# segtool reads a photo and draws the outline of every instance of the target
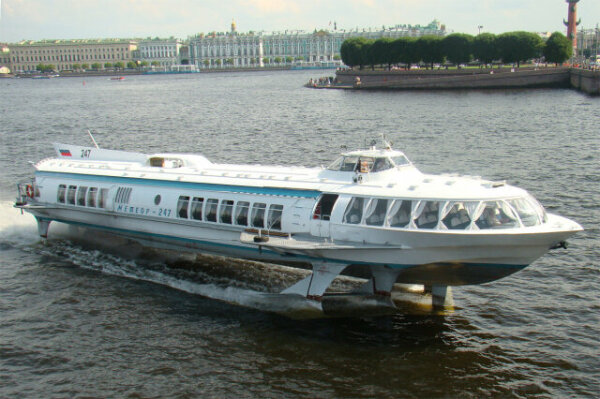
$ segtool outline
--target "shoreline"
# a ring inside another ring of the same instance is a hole
[[[516,89],[539,88],[573,88],[584,92],[590,95],[600,95],[600,71],[592,71],[579,68],[561,67],[524,67],[522,68],[482,68],[424,70],[420,69],[408,70],[345,70],[337,70],[335,79],[333,84],[320,84],[311,80],[305,87],[324,89],[369,90],[460,90],[483,89]]]

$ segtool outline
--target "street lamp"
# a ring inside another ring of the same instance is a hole
[[[479,25],[478,28],[478,34],[481,34],[481,30],[483,27],[483,25]]]

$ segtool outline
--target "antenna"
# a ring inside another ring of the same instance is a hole
[[[98,150],[100,148],[97,143],[93,136],[91,131],[90,130],[89,128],[87,131],[93,143]]]

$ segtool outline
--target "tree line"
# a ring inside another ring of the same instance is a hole
[[[520,64],[528,60],[544,57],[546,62],[558,64],[564,62],[572,56],[572,44],[565,35],[555,31],[545,42],[538,34],[527,32],[519,31],[499,34],[483,33],[476,36],[460,33],[451,34],[443,37],[435,36],[423,36],[418,38],[402,37],[396,39],[386,38],[371,40],[361,37],[356,37],[345,40],[341,47],[341,57],[343,62],[350,67],[358,66],[362,70],[365,66],[386,65],[390,70],[393,65],[405,64],[409,69],[412,65],[424,64],[433,68],[435,64],[443,64],[447,62],[458,66],[476,60],[482,65],[488,65],[499,61],[506,64]]]

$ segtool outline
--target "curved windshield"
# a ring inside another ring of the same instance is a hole
[[[403,155],[399,156],[396,156],[392,158],[392,160],[396,166],[402,166],[410,164],[410,161]]]
[[[394,166],[391,160],[387,157],[349,156],[342,156],[329,165],[327,169],[334,171],[354,171],[362,173],[377,172],[393,168]]]

